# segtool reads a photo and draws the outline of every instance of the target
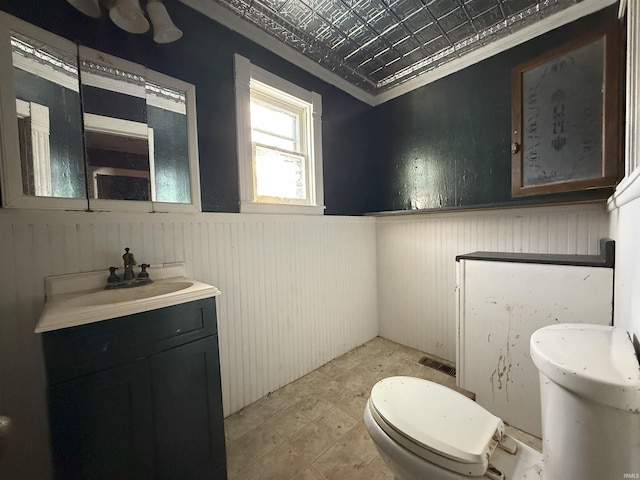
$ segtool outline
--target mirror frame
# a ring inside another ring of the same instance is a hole
[[[23,191],[16,103],[12,68],[0,68],[0,162],[2,207],[9,208],[56,209],[71,210],[135,212],[175,212],[184,213],[201,211],[200,183],[195,90],[194,85],[146,68],[138,64],[80,45],[0,11],[0,65],[13,65],[10,41],[10,32],[15,31],[77,56],[104,64],[110,64],[127,71],[138,73],[153,82],[183,91],[186,97],[187,137],[191,203],[177,203],[146,201],[110,200],[87,198],[65,198],[25,195]],[[85,151],[85,166],[84,181],[88,183],[86,156]],[[82,88],[79,77],[78,89]]]

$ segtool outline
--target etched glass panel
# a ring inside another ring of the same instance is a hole
[[[522,143],[523,153],[523,187],[548,183],[552,181],[562,182],[596,178],[602,176],[602,140],[601,123],[603,116],[603,70],[604,40],[600,39],[525,72],[522,79],[523,91],[522,117],[523,121]]]

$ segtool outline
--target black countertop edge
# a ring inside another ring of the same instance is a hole
[[[484,252],[480,251],[456,256],[456,261],[465,260],[475,260],[505,262],[520,263],[552,264],[559,265],[583,266],[609,268],[614,268],[615,264],[615,242],[609,238],[600,239],[600,255],[581,255],[559,254],[542,254],[520,253],[496,252]]]

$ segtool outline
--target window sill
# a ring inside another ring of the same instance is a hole
[[[290,214],[311,215],[323,215],[325,208],[324,206],[306,205],[277,204],[271,203],[246,202],[242,202],[240,206],[240,212],[243,213]]]

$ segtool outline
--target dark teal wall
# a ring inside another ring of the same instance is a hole
[[[233,56],[235,52],[249,58],[251,62],[303,87],[320,93],[323,98],[323,134],[324,172],[326,214],[358,215],[371,210],[374,192],[370,187],[377,181],[376,171],[367,168],[370,136],[368,130],[372,108],[340,90],[328,84],[243,37],[213,21],[175,0],[164,1],[174,21],[185,33],[181,40],[170,44],[160,45],[153,42],[151,32],[141,35],[127,33],[114,26],[105,13],[99,20],[86,17],[64,0],[0,0],[0,9],[42,28],[95,49],[147,66],[152,69],[196,85],[202,201],[203,211],[237,212],[239,199],[236,148],[235,105],[233,67]]]
[[[397,210],[469,207],[582,200],[607,197],[612,190],[604,190],[530,197],[511,198],[511,156],[510,152],[511,106],[511,71],[514,66],[533,58],[589,30],[602,21],[616,21],[616,8],[612,7],[546,34],[388,102],[375,109],[376,134],[372,137],[378,141],[374,160],[380,170],[382,191],[375,210]]]
[[[64,0],[0,0],[0,9],[62,36],[194,84],[197,98],[202,205],[204,211],[237,212],[239,195],[236,144],[233,54],[238,52],[255,64],[323,96],[323,137],[325,202],[328,214],[356,215],[377,211],[512,205],[605,198],[611,190],[602,190],[513,199],[510,192],[511,178],[510,134],[511,94],[510,77],[512,68],[584,32],[603,19],[614,21],[616,12],[613,7],[551,32],[374,108],[361,102],[175,0],[164,1],[172,17],[186,34],[179,41],[166,45],[154,44],[150,32],[143,35],[129,34],[114,26],[105,14],[101,19],[92,19],[79,13]]]

